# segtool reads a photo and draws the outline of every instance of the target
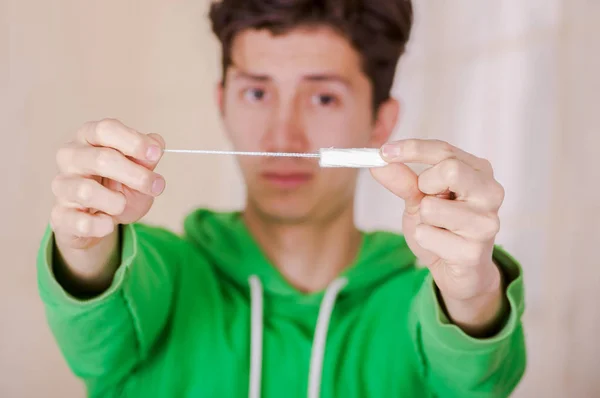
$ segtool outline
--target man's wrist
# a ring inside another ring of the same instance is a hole
[[[60,249],[60,245],[55,241],[54,255],[52,261],[52,270],[57,281],[70,295],[82,299],[88,299],[102,294],[110,285],[121,260],[121,230],[118,225],[113,233],[103,238],[99,243],[88,249],[80,249],[66,248],[64,251]]]
[[[493,336],[499,332],[508,316],[510,308],[505,291],[505,282],[501,270],[495,265],[496,274],[490,287],[483,293],[477,296],[464,300],[458,300],[444,296],[443,292],[438,291],[438,300],[450,321],[459,327],[467,334],[473,337],[482,338]]]

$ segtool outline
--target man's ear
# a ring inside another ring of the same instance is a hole
[[[390,97],[390,98],[381,104],[378,108],[374,127],[371,136],[371,144],[375,147],[380,147],[389,140],[398,120],[400,108],[399,102],[395,99]]]
[[[222,118],[224,115],[224,86],[223,81],[220,81],[216,84],[215,89],[215,100]]]
[[[225,114],[225,89],[223,81],[220,81],[216,84],[214,94],[215,92],[215,99],[223,125],[226,137],[231,141],[231,137],[229,131],[226,127]]]

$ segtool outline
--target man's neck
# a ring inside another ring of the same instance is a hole
[[[354,224],[353,211],[352,206],[347,210],[326,222],[293,224],[280,223],[266,220],[251,208],[247,208],[243,215],[246,225],[265,253],[289,283],[298,289],[305,292],[313,292],[323,289],[338,276],[341,271],[351,264],[358,252],[361,236]]]

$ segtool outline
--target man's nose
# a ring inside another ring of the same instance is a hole
[[[273,110],[268,130],[265,137],[265,146],[267,151],[284,152],[306,152],[309,148],[309,144],[303,124],[302,110],[297,101],[290,100],[285,102],[279,103]]]

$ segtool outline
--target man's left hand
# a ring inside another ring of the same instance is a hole
[[[492,258],[495,239],[500,227],[498,212],[504,200],[504,188],[495,180],[492,167],[489,161],[477,157],[442,141],[409,139],[388,143],[381,148],[382,157],[391,164],[386,167],[371,169],[374,178],[393,193],[406,201],[402,229],[409,247],[422,263],[428,267],[441,294],[448,314],[452,321],[470,334],[484,333],[501,315],[505,302],[501,275]],[[418,163],[432,166],[417,176],[405,163]]]

